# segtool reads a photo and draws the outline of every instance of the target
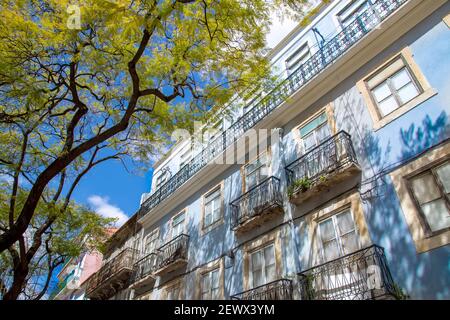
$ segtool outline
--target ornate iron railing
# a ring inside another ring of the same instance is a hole
[[[87,283],[86,290],[87,293],[93,292],[94,290],[120,271],[124,269],[132,270],[133,266],[133,261],[137,254],[136,250],[131,248],[127,248],[122,251],[115,257],[111,260],[106,263],[95,273],[89,278]]]
[[[384,249],[375,245],[368,247],[342,257],[304,271],[299,274],[301,278],[300,282],[302,299],[311,300],[361,300],[374,299],[389,296],[395,297],[395,288],[393,280],[384,255]]]
[[[159,248],[157,253],[158,257],[157,262],[157,270],[162,269],[166,267],[176,261],[180,259],[187,260],[188,256],[188,252],[189,236],[184,234],[181,234],[165,244]]]
[[[164,200],[223,151],[240,137],[248,130],[256,125],[289,97],[339,58],[355,44],[376,27],[408,0],[378,0],[339,33],[327,42],[303,64],[256,103],[254,107],[249,110],[220,135],[206,146],[187,164],[182,168],[143,202],[141,206],[139,215],[142,217]]]
[[[231,209],[231,215],[232,219],[231,224],[232,229],[236,229],[240,225],[252,218],[261,214],[271,207],[283,205],[283,198],[280,189],[280,180],[274,176],[268,178],[239,197],[230,203]]]
[[[156,252],[152,252],[141,259],[135,263],[132,276],[131,279],[131,283],[133,283],[137,282],[146,277],[153,274],[157,267],[158,260],[158,256]]]
[[[327,174],[344,167],[351,163],[357,164],[356,155],[352,143],[350,135],[344,131],[342,131],[337,134],[327,139],[317,146],[286,166],[285,168],[286,172],[288,185],[294,188],[298,185],[304,184],[313,185],[318,179],[327,179]]]
[[[258,287],[243,292],[235,295],[231,296],[231,299],[236,300],[292,300],[292,281],[287,279],[280,279]]]

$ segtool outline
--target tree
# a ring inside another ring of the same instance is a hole
[[[107,239],[107,230],[115,219],[105,218],[84,207],[71,202],[46,203],[41,200],[37,207],[29,228],[19,240],[17,245],[10,246],[7,253],[0,254],[0,295],[5,299],[15,299],[19,297],[36,300],[43,298],[49,288],[54,271],[66,261],[73,257],[78,257],[83,251],[98,250],[103,250],[103,245]],[[11,189],[7,182],[2,182],[0,186],[0,225],[7,225],[9,209],[6,200],[7,195],[6,190]],[[19,189],[17,195],[17,203],[23,203],[27,195],[25,190]],[[48,229],[43,228],[51,220],[51,225]]]
[[[129,156],[144,162],[160,151],[160,146],[170,142],[170,135],[175,128],[192,128],[193,120],[204,120],[235,97],[269,75],[268,63],[264,57],[265,35],[268,29],[270,11],[282,1],[246,0],[81,0],[76,2],[65,0],[5,0],[0,3],[0,174],[8,183],[6,193],[7,218],[0,228],[0,254],[20,247],[25,235],[30,229],[40,203],[57,208],[57,204],[68,200],[82,177],[96,165],[105,161]],[[51,228],[59,214],[65,214],[65,209],[50,216],[38,227],[43,234]],[[27,277],[25,268],[14,275],[23,283]],[[18,203],[19,192],[24,193],[23,202]]]

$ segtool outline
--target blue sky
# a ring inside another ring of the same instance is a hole
[[[102,163],[95,167],[82,179],[72,197],[76,202],[86,204],[99,213],[105,216],[118,218],[117,226],[120,226],[132,215],[139,209],[140,200],[142,193],[150,191],[152,172],[151,167],[146,174],[141,176],[128,172],[119,161],[113,160]],[[268,47],[272,48],[286,35],[295,27],[296,23],[286,18],[282,22],[273,13],[272,20],[272,27],[270,32],[267,36]]]

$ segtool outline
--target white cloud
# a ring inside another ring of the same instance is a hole
[[[88,198],[88,203],[92,206],[94,211],[99,214],[105,217],[110,218],[118,218],[116,225],[119,227],[125,223],[128,219],[128,217],[120,208],[109,203],[109,197],[102,197],[97,195],[93,195]]]

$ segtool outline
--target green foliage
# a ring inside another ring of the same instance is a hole
[[[312,183],[311,180],[306,177],[303,178],[295,180],[289,187],[288,190],[288,196],[291,197],[293,196],[294,192],[298,191],[296,190],[303,192],[309,189]]]
[[[395,283],[394,283],[393,287],[394,291],[393,293],[394,297],[398,300],[406,300],[410,298],[408,294],[399,286]]]

